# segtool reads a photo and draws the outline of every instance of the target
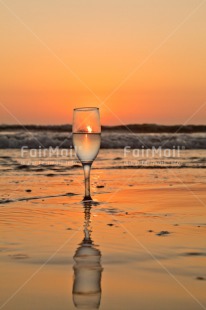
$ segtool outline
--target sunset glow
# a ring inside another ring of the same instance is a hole
[[[205,60],[206,50],[206,5],[197,0],[165,1],[161,0],[129,1],[118,0],[110,1],[62,1],[60,5],[55,1],[40,1],[13,0],[7,1],[6,6],[1,3],[0,17],[1,23],[1,53],[0,62],[1,72],[0,89],[1,93],[0,118],[0,123],[47,124],[63,124],[72,122],[72,110],[77,107],[100,106],[102,124],[143,123],[179,124],[188,121],[195,124],[205,123],[206,115],[206,107],[199,109],[205,100],[206,78],[206,64]]]
[[[123,310],[127,309],[160,310],[191,310],[206,309],[205,275],[206,206],[206,0],[60,0],[0,0],[0,21],[1,37],[0,60],[0,186],[1,235],[0,256],[1,261],[0,308],[4,310],[75,310],[80,309]]]

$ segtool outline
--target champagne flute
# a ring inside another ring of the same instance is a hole
[[[90,193],[90,174],[91,166],[99,151],[101,140],[101,129],[100,120],[99,109],[95,107],[86,107],[84,108],[78,108],[74,109],[73,118],[73,143],[77,157],[81,162],[83,166],[84,171],[85,185],[85,195],[83,201],[91,201],[92,199]]]

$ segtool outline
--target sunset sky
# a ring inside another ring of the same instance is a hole
[[[206,118],[206,1],[196,0],[99,0],[28,0],[0,0],[0,21],[1,37],[0,60],[0,123],[45,124],[59,124],[72,123],[72,108],[86,106],[100,106],[102,124],[145,123],[178,124],[183,123],[205,124]]]

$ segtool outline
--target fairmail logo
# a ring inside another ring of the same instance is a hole
[[[143,145],[142,148],[134,149],[133,149],[129,146],[125,146],[124,149],[124,157],[131,156],[135,158],[141,157],[146,158],[157,158],[155,157],[163,158],[180,157],[181,155],[181,150],[183,150],[186,148],[177,146],[178,147],[173,146],[173,148],[164,148],[164,149],[160,147],[157,148],[153,146],[152,148],[145,148]]]

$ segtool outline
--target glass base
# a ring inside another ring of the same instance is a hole
[[[90,197],[92,196],[84,196],[83,200],[81,201],[86,202],[92,201],[94,200]]]
[[[81,202],[82,205],[86,208],[88,208],[89,206],[89,208],[93,206],[97,206],[101,204],[97,201],[96,200],[92,200],[92,199],[90,196],[90,200],[86,200],[88,199],[87,196],[85,200],[84,198]]]

